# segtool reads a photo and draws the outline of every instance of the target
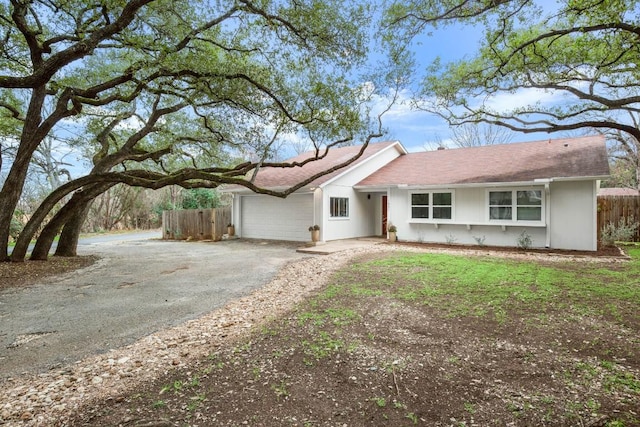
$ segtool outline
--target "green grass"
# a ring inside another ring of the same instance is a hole
[[[426,307],[436,317],[482,317],[508,325],[510,321],[519,321],[544,328],[559,313],[568,321],[581,322],[584,316],[603,316],[622,325],[628,322],[637,323],[637,308],[640,304],[640,248],[628,250],[632,261],[612,265],[593,262],[572,262],[544,263],[503,258],[483,258],[444,254],[393,253],[378,259],[356,262],[336,273],[327,287],[316,296],[300,306],[295,316],[288,320],[290,326],[303,329],[305,338],[294,344],[303,354],[302,362],[310,371],[339,353],[352,353],[364,343],[377,341],[377,330],[366,331],[366,335],[355,336],[349,327],[359,324],[371,308],[375,309],[413,306],[421,311]],[[607,392],[637,395],[640,391],[640,383],[634,375],[610,360],[600,358],[600,362],[581,361],[559,373],[568,387],[584,387],[598,381]],[[564,406],[564,418],[581,417],[584,410],[595,413],[600,410],[600,401],[593,396],[583,401],[569,402]],[[514,418],[532,418],[533,408],[530,403],[513,401],[511,412]],[[384,419],[391,414],[390,400],[380,395],[368,398]],[[476,402],[466,401],[461,403],[461,411],[471,418],[482,409]],[[539,401],[553,418],[557,400],[552,396],[543,396]],[[418,423],[420,418],[406,406],[402,409],[405,426]],[[455,370],[464,362],[458,356],[452,355],[445,360],[448,369]],[[285,383],[271,386],[280,400],[289,394]],[[386,371],[391,374],[404,371],[403,365],[388,365]],[[523,354],[526,363],[534,363],[535,353]],[[602,345],[595,336],[591,342],[584,342],[596,348]]]
[[[324,331],[319,331],[315,336],[315,337],[309,340],[303,340],[301,344],[305,354],[314,358],[317,360],[324,358],[332,354],[345,348],[346,346],[344,341],[335,337]]]
[[[244,390],[247,384],[262,390],[281,407],[301,396],[302,380],[348,376],[362,368],[357,382],[342,384],[362,405],[362,415],[386,425],[421,425],[424,409],[422,396],[413,398],[411,379],[430,382],[426,375],[435,376],[433,384],[468,384],[468,370],[485,359],[483,352],[497,356],[475,370],[485,380],[493,381],[492,373],[503,354],[510,366],[520,365],[533,375],[549,371],[553,377],[542,389],[514,380],[526,392],[514,394],[506,391],[499,410],[506,419],[531,425],[552,424],[557,417],[574,426],[605,411],[611,398],[632,400],[640,396],[640,381],[636,369],[621,361],[635,344],[618,347],[617,340],[588,330],[581,336],[580,328],[596,316],[607,316],[606,322],[593,321],[598,325],[612,321],[623,325],[628,321],[637,332],[637,308],[640,304],[640,247],[629,250],[633,260],[613,265],[581,262],[541,263],[499,258],[466,257],[459,255],[400,253],[369,255],[334,274],[325,288],[296,307],[291,314],[262,326],[256,335],[218,353],[212,353],[200,369],[187,372],[187,376],[160,382],[161,389],[147,404],[158,411],[183,410],[192,414],[214,404],[218,390],[207,381],[233,371],[247,374],[236,384]],[[494,403],[479,395],[447,397],[449,417],[458,420],[454,425],[465,425],[476,417],[486,416]],[[617,402],[620,412],[606,424],[612,427],[634,426],[637,415]],[[511,339],[511,325],[521,327],[523,344],[515,346],[520,338],[515,338],[513,350],[497,350],[497,342]],[[478,343],[466,341],[456,343],[456,324],[472,327],[464,336],[478,338]],[[441,321],[454,327],[443,330],[447,337],[431,337]],[[573,329],[578,334],[569,342],[562,332]],[[507,327],[494,327],[493,320],[504,323]],[[513,387],[507,378],[505,382],[505,390]],[[402,341],[405,330],[411,341]],[[421,326],[422,315],[430,325]],[[528,345],[527,332],[534,332]],[[468,344],[471,349],[467,355],[463,348]],[[455,322],[443,317],[460,317]],[[486,317],[483,323],[474,317]],[[553,326],[560,319],[566,323]]]
[[[640,305],[640,248],[629,251],[633,260],[619,270],[609,270],[596,263],[587,263],[569,268],[564,263],[554,266],[504,259],[481,259],[452,255],[430,254],[405,254],[393,255],[385,259],[366,263],[365,268],[355,267],[359,275],[366,270],[368,274],[383,275],[382,284],[366,293],[362,290],[364,283],[351,286],[358,295],[374,295],[388,287],[392,289],[394,297],[404,300],[424,304],[443,310],[450,316],[484,316],[492,313],[498,320],[503,320],[507,312],[519,308],[535,309],[544,307],[571,310],[585,314],[602,314],[593,312],[591,301],[599,301],[598,307],[606,306],[611,315],[619,317],[618,308],[622,304]]]

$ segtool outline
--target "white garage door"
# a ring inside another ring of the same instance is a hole
[[[310,193],[305,195],[291,195],[284,199],[268,196],[258,195],[242,196],[241,203],[241,235],[245,238],[253,238],[294,241],[310,241],[309,225],[313,225],[313,197]]]

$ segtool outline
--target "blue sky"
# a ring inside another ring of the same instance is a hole
[[[451,146],[451,130],[443,119],[433,114],[412,110],[408,104],[409,92],[404,92],[400,103],[394,106],[390,113],[385,116],[384,123],[389,132],[386,139],[397,139],[410,151],[423,151],[427,147],[432,150],[440,143],[446,146]],[[423,35],[419,37],[413,47],[418,65],[418,73],[422,74],[435,58],[440,57],[443,64],[448,62],[466,58],[471,59],[477,51],[481,41],[483,29],[479,27],[474,28],[470,26],[453,25],[432,31],[431,36]],[[548,101],[558,101],[557,95],[530,90],[511,95],[505,94],[492,99],[493,107],[511,108],[516,105],[524,105],[532,103],[538,99]],[[538,140],[549,138],[559,138],[566,135],[541,133],[529,134],[514,132],[511,142],[518,142]],[[552,0],[544,0],[537,2],[549,11],[557,7]]]
[[[445,144],[450,137],[451,132],[446,122],[434,114],[413,110],[409,105],[410,91],[406,91],[401,94],[400,102],[384,117],[384,123],[389,132],[388,139],[397,139],[410,151],[423,151],[425,145],[441,142]],[[439,57],[445,62],[471,57],[477,49],[481,36],[480,29],[457,27],[446,27],[433,32],[430,36],[424,35],[417,39],[413,46],[413,50],[416,56],[418,71],[420,75],[432,61]]]
[[[400,100],[385,116],[383,120],[385,128],[388,132],[384,139],[398,140],[410,151],[421,151],[427,149],[432,149],[440,143],[450,146],[451,130],[444,120],[433,114],[412,109],[409,103],[411,96],[410,90],[400,93]],[[437,57],[441,57],[444,63],[466,57],[471,58],[477,50],[482,36],[482,28],[475,28],[468,26],[445,26],[444,28],[433,30],[431,35],[423,35],[415,40],[413,47],[418,65],[416,80],[420,80],[420,75],[431,62]],[[533,140],[547,138],[548,134],[529,134],[515,133],[512,142]],[[505,96],[495,101],[507,105],[511,105],[515,102],[531,101],[530,97],[525,98],[521,95]],[[74,175],[79,176],[84,168],[78,164],[79,168],[73,168]],[[72,121],[66,127],[66,131],[72,133],[75,126]],[[72,153],[66,160],[74,161]],[[70,154],[66,149],[64,154]]]

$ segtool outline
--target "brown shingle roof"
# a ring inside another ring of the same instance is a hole
[[[591,136],[577,138],[559,139],[455,149],[449,149],[407,154],[394,160],[359,183],[358,187],[394,185],[424,186],[487,183],[529,182],[538,179],[569,177],[609,176],[609,169],[604,136]]]
[[[348,147],[333,148],[329,150],[327,156],[320,160],[309,162],[302,167],[284,168],[264,168],[259,171],[255,181],[256,185],[263,188],[283,188],[290,187],[311,177],[316,174],[348,160],[357,154],[362,146],[346,146]],[[350,165],[314,180],[309,186],[318,186],[326,182],[342,173],[347,169],[361,163],[370,158],[377,153],[392,145],[399,144],[397,141],[385,141],[387,142],[370,143],[360,158]],[[287,160],[286,162],[300,162],[314,156],[315,152],[307,152]],[[321,150],[320,155],[324,154]]]

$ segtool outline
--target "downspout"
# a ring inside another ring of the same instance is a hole
[[[593,224],[593,228],[594,232],[592,243],[592,247],[594,251],[598,250],[599,241],[598,222],[598,213],[599,207],[597,194],[601,184],[600,180],[595,180],[593,183],[594,185],[592,190],[595,197],[593,197],[594,202],[594,206],[592,211],[594,212]]]
[[[232,202],[231,203],[231,223],[235,225],[236,230],[238,230],[237,236],[241,233],[242,225],[239,220],[241,218],[237,218],[235,217],[236,209],[236,202],[235,193],[232,192],[231,195]],[[238,209],[238,213],[242,210]],[[238,202],[241,201],[239,197]],[[238,221],[235,220],[237,219]]]
[[[316,199],[316,189],[312,188],[309,189],[312,191],[312,196],[313,202],[312,206],[313,214],[313,218],[312,225],[313,225],[317,224],[316,213],[317,206]],[[323,226],[321,226],[320,233],[321,233],[320,238],[322,238],[323,228]]]
[[[551,243],[551,206],[550,189],[550,185],[547,181],[545,184],[545,212],[546,234],[546,240],[545,247],[550,249]]]

